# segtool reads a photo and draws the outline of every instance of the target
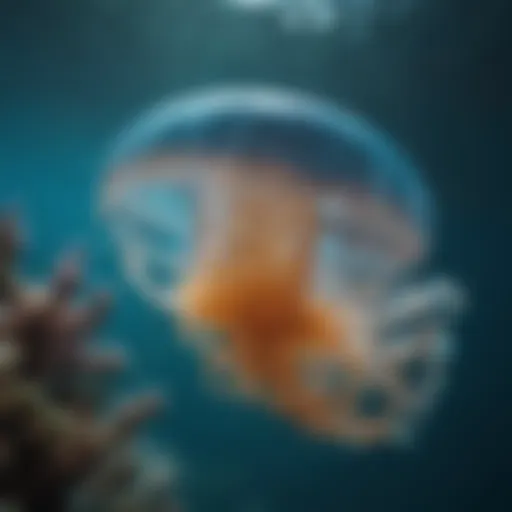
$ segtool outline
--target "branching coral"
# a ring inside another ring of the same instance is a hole
[[[153,415],[159,407],[159,397],[146,395],[131,400],[108,420],[101,420],[96,401],[85,393],[81,382],[99,377],[98,373],[118,367],[119,360],[115,355],[90,351],[86,342],[107,311],[110,301],[103,293],[84,306],[75,306],[74,297],[80,284],[79,264],[69,258],[59,265],[49,286],[37,290],[26,285],[15,276],[14,265],[19,247],[17,230],[13,222],[3,219],[0,226],[0,302],[1,308],[0,335],[0,498],[25,511],[42,510],[54,511],[69,510],[72,490],[104,466],[115,451],[121,449],[144,421]]]

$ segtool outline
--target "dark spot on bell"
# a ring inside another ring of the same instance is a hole
[[[387,392],[383,389],[376,387],[368,388],[361,391],[357,399],[356,405],[358,414],[363,417],[370,418],[379,418],[385,415],[389,409],[391,401]]]
[[[417,357],[407,361],[402,365],[401,372],[402,380],[406,385],[409,388],[413,390],[420,388],[424,383],[427,377],[427,361],[422,358]]]

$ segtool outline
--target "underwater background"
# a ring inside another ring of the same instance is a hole
[[[271,19],[243,17],[206,0],[45,0],[0,0],[0,201],[17,207],[26,222],[30,251],[24,265],[35,276],[50,271],[54,256],[73,244],[85,247],[92,282],[110,286],[117,299],[115,312],[106,328],[105,337],[122,341],[132,357],[132,369],[118,384],[120,389],[159,386],[170,404],[148,431],[157,449],[177,462],[184,499],[190,510],[202,512],[459,511],[506,511],[512,509],[511,467],[512,453],[512,350],[510,340],[510,235],[512,227],[511,185],[512,43],[510,7],[508,0],[425,0],[404,21],[377,26],[366,38],[350,38],[341,30],[321,35],[284,33]],[[103,161],[113,138],[136,114],[162,98],[195,87],[233,82],[291,85],[350,106],[395,137],[419,163],[438,200],[437,247],[433,266],[457,277],[468,289],[471,307],[462,324],[450,384],[414,447],[407,449],[383,449],[361,452],[307,438],[289,425],[257,408],[224,402],[207,389],[192,354],[174,338],[172,324],[125,284],[96,208]]]

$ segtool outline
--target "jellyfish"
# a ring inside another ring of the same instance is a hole
[[[267,407],[309,433],[363,447],[409,439],[433,404],[447,377],[453,346],[453,322],[462,309],[464,295],[460,287],[446,276],[426,276],[434,237],[434,200],[418,169],[393,141],[356,114],[300,91],[260,86],[240,86],[200,90],[157,106],[122,134],[108,162],[101,190],[100,210],[106,225],[113,237],[126,278],[149,302],[173,317],[204,366],[224,384],[220,392],[233,393]]]

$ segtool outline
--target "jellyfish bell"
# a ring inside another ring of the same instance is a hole
[[[199,241],[194,235],[201,227],[208,236],[208,224],[216,224],[216,231],[227,223],[232,205],[226,197],[244,194],[253,195],[258,182],[264,190],[267,214],[275,223],[286,207],[281,187],[292,201],[306,194],[315,211],[318,233],[319,267],[339,265],[336,274],[355,274],[366,264],[368,269],[396,270],[418,262],[429,247],[431,216],[428,193],[414,168],[392,144],[357,117],[311,97],[294,92],[261,88],[229,88],[199,92],[160,106],[145,117],[123,136],[111,163],[103,194],[103,211],[117,228],[122,224],[148,231],[150,225],[161,243],[175,244],[169,251],[168,266],[190,262],[184,253],[194,254],[193,243]],[[271,191],[277,198],[271,207]],[[324,274],[333,275],[330,268]]]
[[[216,332],[220,336],[208,336],[205,345],[210,364],[224,366],[249,393],[266,399],[288,416],[311,429],[350,438],[376,439],[388,436],[411,402],[388,377],[398,373],[385,355],[391,353],[380,340],[391,284],[425,260],[430,248],[432,216],[430,195],[413,165],[393,143],[356,116],[310,96],[294,91],[242,86],[202,91],[157,107],[123,135],[110,162],[102,193],[102,213],[117,242],[127,279],[157,306],[173,314],[194,332]],[[356,406],[357,398],[370,383],[392,397],[382,418],[361,419]]]

